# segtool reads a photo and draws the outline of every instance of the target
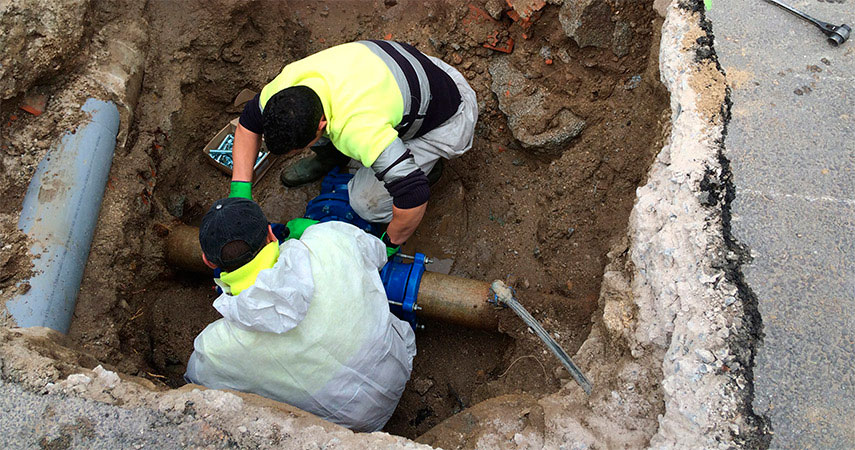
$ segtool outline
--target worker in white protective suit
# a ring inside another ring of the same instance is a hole
[[[386,263],[386,248],[379,239],[343,222],[322,223],[308,227],[299,239],[290,239],[279,244],[260,208],[250,199],[228,198],[217,201],[204,217],[200,229],[200,238],[205,264],[224,270],[217,281],[225,292],[212,304],[224,317],[206,327],[196,338],[185,376],[188,381],[212,388],[224,388],[253,393],[290,404],[330,421],[357,431],[376,431],[383,427],[394,411],[410,376],[416,351],[414,334],[409,325],[391,314],[378,270]]]

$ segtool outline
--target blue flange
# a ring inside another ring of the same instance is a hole
[[[404,263],[400,255],[395,255],[383,268],[380,274],[392,312],[401,319],[410,323],[411,327],[415,329],[417,325],[416,313],[419,287],[425,268],[425,255],[417,252],[412,263]]]
[[[376,226],[360,217],[349,204],[349,198],[347,188],[347,184],[354,175],[347,173],[340,173],[338,168],[334,168],[322,181],[321,194],[308,202],[304,217],[321,222],[338,221],[349,223],[373,235],[378,235],[378,230]]]
[[[422,275],[425,270],[425,255],[417,252],[412,263],[404,263],[399,255],[394,255],[381,271],[381,276],[389,302],[391,312],[401,319],[407,321],[415,330],[417,323],[415,312],[417,308],[417,297]],[[354,175],[347,173],[340,173],[339,169],[335,168],[322,179],[321,193],[307,204],[306,212],[304,217],[321,222],[336,221],[342,221],[354,225],[375,236],[379,236],[379,230],[377,226],[361,218],[350,205],[347,184]],[[274,234],[278,230],[274,226]]]

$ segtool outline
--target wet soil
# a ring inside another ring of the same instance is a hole
[[[172,270],[164,264],[162,245],[170,227],[180,223],[197,224],[212,201],[228,194],[227,178],[203,161],[201,150],[205,142],[240,111],[231,101],[242,88],[258,90],[288,62],[333,45],[359,39],[389,38],[408,42],[456,66],[467,78],[479,97],[480,114],[473,149],[460,158],[446,163],[442,178],[433,188],[427,216],[404,250],[453,261],[450,274],[487,281],[500,278],[520,288],[520,299],[572,355],[588,334],[591,314],[595,311],[607,251],[624,233],[635,192],[661,143],[668,98],[658,81],[656,51],[661,20],[642,2],[621,2],[620,17],[630,17],[635,38],[629,55],[617,58],[610,49],[580,48],[563,33],[556,6],[547,5],[527,31],[503,14],[497,27],[517,43],[509,55],[485,48],[464,24],[469,6],[455,2],[423,1],[262,2],[182,1],[180,14],[172,1],[151,0],[144,12],[151,30],[144,82],[129,140],[117,153],[70,335],[82,347],[125,372],[173,386],[183,384],[182,375],[196,334],[219,317],[211,305],[215,295],[209,278]],[[429,321],[417,335],[418,352],[411,381],[386,431],[414,438],[453,414],[480,401],[502,394],[524,392],[539,395],[555,391],[569,379],[557,361],[519,321],[504,318],[500,332],[475,331]],[[546,155],[523,149],[514,139],[492,91],[488,67],[492,58],[507,58],[541,87],[573,94],[567,108],[587,122],[584,132],[559,152]],[[254,187],[254,195],[271,221],[285,221],[302,215],[307,201],[319,193],[319,183],[288,190],[278,183],[279,170],[304,155],[278,157],[269,173]],[[544,304],[537,294],[559,295],[567,300],[562,305]],[[120,14],[119,2],[102,2],[111,13],[99,16],[102,21]],[[543,48],[562,57],[545,58]]]

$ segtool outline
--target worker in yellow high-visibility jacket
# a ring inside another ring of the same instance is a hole
[[[440,160],[456,157],[471,148],[478,111],[475,93],[458,71],[439,59],[425,55],[408,44],[390,41],[359,41],[333,47],[289,64],[245,106],[236,131],[233,152],[232,196],[251,198],[250,188],[253,168],[263,136],[268,149],[276,155],[310,147],[318,154],[314,158],[302,160],[282,173],[281,178],[285,186],[294,186],[319,179],[335,166],[345,164],[352,158],[362,165],[348,185],[351,206],[367,221],[390,223],[382,240],[392,250],[404,243],[413,233],[423,217],[430,194],[430,174]]]

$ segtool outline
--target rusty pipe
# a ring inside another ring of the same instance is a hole
[[[490,283],[433,272],[425,271],[422,277],[417,299],[418,316],[467,327],[494,331],[498,329],[498,312],[501,308],[487,302],[492,296]],[[211,274],[211,269],[205,266],[201,258],[201,250],[198,238],[198,227],[178,225],[170,228],[166,242],[165,255],[167,263],[176,268],[197,273]]]
[[[170,228],[166,242],[165,255],[166,261],[172,266],[179,269],[204,274],[211,274],[212,270],[203,263],[201,247],[199,241],[199,228],[186,225],[177,225]]]
[[[490,283],[432,272],[424,271],[418,293],[417,304],[421,309],[418,313],[419,316],[456,324],[471,328],[476,328],[496,331],[498,326],[498,318],[497,309],[501,309],[488,302],[492,295]]]

